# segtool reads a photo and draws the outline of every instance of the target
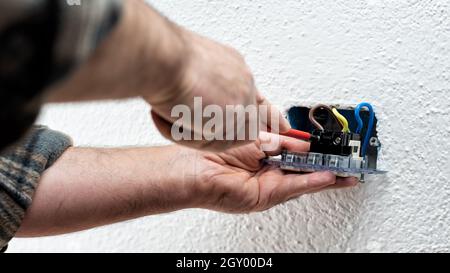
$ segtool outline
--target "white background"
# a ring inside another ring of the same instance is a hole
[[[449,169],[450,127],[450,6],[448,0],[406,1],[241,1],[174,0],[170,1],[152,1],[155,6],[178,23],[222,42],[232,45],[241,51],[254,71],[258,87],[271,101],[284,109],[294,104],[333,103],[355,104],[361,101],[371,101],[376,107],[383,150],[382,167],[390,171],[385,177],[369,179],[368,183],[352,190],[327,192],[303,197],[263,213],[238,216],[199,210],[190,210],[146,218],[69,235],[39,239],[14,239],[10,245],[10,251],[135,251],[144,252],[167,251],[171,252],[186,251],[300,251],[304,252],[369,251],[450,251],[450,173]],[[148,113],[148,107],[138,99],[132,101],[49,106],[44,110],[40,122],[72,135],[77,145],[90,146],[156,145],[166,143],[152,126]]]

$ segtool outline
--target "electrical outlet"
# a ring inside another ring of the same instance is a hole
[[[292,151],[283,151],[280,157],[272,157],[267,159],[268,163],[279,166],[283,170],[298,172],[331,171],[341,177],[357,177],[363,182],[366,174],[382,174],[386,172],[376,168],[381,144],[377,132],[377,125],[378,121],[371,105],[366,102],[355,107],[343,108],[325,105],[319,105],[311,108],[302,106],[292,107],[288,112],[288,119],[293,129],[310,133],[312,137],[310,139],[311,144],[309,153],[299,153]]]

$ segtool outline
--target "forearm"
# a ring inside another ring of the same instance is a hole
[[[176,145],[163,147],[119,149],[70,148],[43,174],[21,227],[17,235],[23,237],[53,235],[82,230],[148,215],[173,211],[188,208],[201,208],[233,213],[245,213],[264,210],[307,193],[312,193],[323,190],[350,187],[359,183],[355,178],[338,178],[330,172],[303,174],[287,173],[273,166],[261,164],[261,160],[268,155],[262,151],[260,140],[247,145],[220,153],[202,152]],[[278,147],[273,155],[278,154],[285,149],[301,152],[308,152],[309,144],[292,139],[267,133],[266,138],[276,141]]]
[[[65,80],[49,89],[47,93],[47,101],[52,102],[77,101],[87,100],[124,98],[151,94],[153,92],[163,92],[167,89],[173,89],[178,75],[182,70],[186,49],[181,33],[181,29],[169,21],[141,0],[126,0],[124,4],[124,8],[120,21],[113,31],[102,42],[90,58]]]
[[[115,149],[73,148],[66,151],[60,159],[50,168],[45,172],[40,182],[31,206],[17,235],[23,237],[53,235],[82,230],[148,215],[198,206],[192,185],[195,178],[195,164],[192,165],[194,151],[176,146],[153,148]]]

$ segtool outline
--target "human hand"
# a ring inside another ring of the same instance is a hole
[[[300,195],[324,190],[355,186],[358,181],[354,178],[337,178],[331,173],[321,173],[301,174],[285,172],[276,167],[262,164],[261,160],[267,156],[279,154],[284,149],[301,152],[309,151],[309,143],[269,133],[261,133],[258,141],[220,153],[204,152],[176,145],[161,147],[133,148],[70,148],[42,175],[31,206],[28,210],[18,235],[23,236],[44,236],[72,232],[149,215],[189,208],[202,208],[231,213],[245,213],[265,210]],[[276,149],[270,152],[263,152],[261,147],[269,142],[275,143]]]
[[[237,141],[236,136],[241,132],[248,132],[252,122],[258,122],[259,117],[268,128],[273,128],[272,120],[278,121],[280,132],[287,131],[290,127],[288,123],[275,107],[270,104],[258,91],[255,85],[253,76],[242,55],[232,48],[218,43],[189,31],[179,28],[179,32],[182,37],[187,48],[185,52],[180,75],[176,84],[173,88],[165,88],[158,92],[152,92],[143,97],[152,105],[152,117],[157,127],[166,138],[174,140],[171,134],[172,123],[180,118],[171,116],[171,110],[176,105],[187,105],[190,109],[194,109],[194,97],[201,97],[203,105],[218,105],[223,111],[227,105],[240,105],[247,106],[252,105],[257,106],[256,110],[262,106],[266,107],[265,117],[251,116],[245,116],[246,120],[241,122],[237,119],[237,128],[231,138],[226,138],[222,141],[201,139],[203,140],[176,140],[177,143],[200,149],[206,149],[216,151],[222,151],[238,144],[245,144],[251,140]],[[204,136],[205,132],[198,126],[192,122],[191,124],[183,124],[183,130],[187,130],[191,136],[198,135]],[[216,126],[222,127],[224,136],[229,136],[226,125],[231,120],[225,120]],[[207,121],[204,117],[203,123]]]
[[[338,178],[330,172],[321,172],[302,174],[286,172],[274,166],[265,165],[260,161],[270,155],[278,155],[285,149],[298,152],[309,152],[309,143],[269,133],[261,133],[260,140],[250,144],[220,153],[203,153],[197,157],[196,170],[195,195],[199,207],[231,213],[246,213],[256,211],[262,211],[299,196],[328,189],[335,189],[355,186],[359,183],[356,178]],[[269,153],[263,152],[261,148],[262,144],[274,140],[279,137],[278,148]]]
[[[242,132],[248,132],[252,120],[258,119],[262,106],[267,106],[267,113],[262,115],[263,125],[267,125],[271,130],[276,129],[271,119],[263,118],[267,116],[279,121],[279,130],[283,132],[289,130],[289,124],[269,102],[258,92],[251,72],[243,58],[236,50],[193,33],[173,23],[141,0],[124,0],[124,7],[120,21],[107,37],[105,37],[88,59],[84,62],[65,79],[48,88],[43,99],[47,102],[60,102],[111,99],[120,99],[139,96],[144,98],[152,107],[152,116],[156,125],[165,137],[174,140],[171,132],[172,124],[179,118],[171,117],[171,111],[175,105],[184,105],[193,111],[194,97],[201,97],[204,105],[217,105],[222,111],[227,106],[261,106],[256,108],[260,112],[250,117],[246,116],[233,132],[227,128],[228,120],[219,119],[216,129],[223,129],[222,135],[230,137],[226,141],[207,140],[201,127],[192,122],[183,125],[184,131],[203,138],[197,141],[183,140],[176,142],[192,147],[213,150],[223,150],[236,144],[242,144],[254,139],[247,138],[239,142],[236,137]],[[260,131],[254,130],[255,136]]]

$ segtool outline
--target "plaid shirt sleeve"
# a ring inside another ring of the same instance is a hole
[[[0,150],[14,142],[28,130],[35,120],[40,108],[42,91],[51,84],[67,76],[76,67],[88,58],[102,40],[114,27],[120,19],[122,7],[122,1],[118,0],[0,0],[0,125],[8,130],[0,135]]]
[[[22,140],[15,145],[7,149],[0,154],[0,250],[5,249],[8,242],[14,235],[19,228],[27,208],[31,205],[32,198],[36,189],[42,173],[54,163],[67,148],[71,146],[71,140],[68,136],[41,126],[34,126]]]
[[[8,241],[12,238],[19,227],[26,209],[29,206],[41,173],[53,163],[70,144],[70,139],[62,134],[40,127],[34,127],[28,135],[41,107],[41,95],[45,88],[68,75],[89,57],[102,40],[111,31],[120,19],[122,8],[122,1],[118,0],[0,0],[0,122],[2,129],[0,136],[0,250],[5,247]],[[17,142],[25,134],[25,138]]]

